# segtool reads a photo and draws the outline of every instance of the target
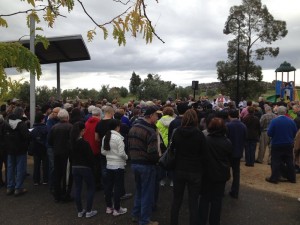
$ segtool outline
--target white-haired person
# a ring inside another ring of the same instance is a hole
[[[61,109],[58,113],[59,122],[52,127],[48,137],[48,141],[49,145],[53,147],[54,163],[54,196],[55,202],[68,201],[72,200],[71,196],[70,196],[72,184],[72,174],[67,175],[67,170],[68,162],[70,154],[70,150],[71,150],[69,142],[70,138],[70,132],[72,128],[72,124],[69,123],[69,114],[66,109]],[[68,182],[66,182],[67,177],[69,177]]]

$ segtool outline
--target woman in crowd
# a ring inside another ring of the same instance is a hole
[[[170,146],[175,148],[175,155],[176,163],[174,173],[174,178],[173,199],[171,211],[171,225],[178,225],[178,217],[184,194],[185,186],[188,188],[189,214],[189,225],[197,225],[199,221],[198,208],[198,202],[203,170],[203,163],[206,159],[204,157],[207,150],[205,135],[198,129],[198,119],[197,114],[194,109],[188,109],[183,116],[181,126],[174,132],[172,145]]]
[[[95,190],[95,185],[93,173],[93,153],[89,143],[82,138],[85,131],[85,126],[83,122],[79,121],[74,124],[72,128],[70,136],[72,149],[72,153],[71,154],[73,163],[72,168],[73,177],[75,184],[75,199],[78,213],[78,217],[84,217],[84,213],[87,218],[97,215],[97,211],[92,209]],[[87,195],[86,193],[87,200],[86,211],[82,206],[81,198],[82,186],[83,181],[85,181],[87,188]]]
[[[105,189],[106,212],[108,214],[113,214],[113,216],[118,216],[126,213],[128,208],[122,208],[120,205],[120,199],[123,194],[124,190],[124,176],[126,161],[128,157],[125,152],[125,147],[122,135],[118,132],[120,131],[121,121],[116,119],[113,119],[109,122],[108,127],[109,129],[104,137],[102,142],[101,153],[106,156],[107,163],[106,167],[107,171]],[[111,201],[113,197],[113,202]]]
[[[45,123],[44,122],[45,116],[41,113],[43,112],[37,112],[35,116],[35,122],[33,125],[33,129],[30,133],[30,145],[29,147],[33,154],[34,163],[33,180],[35,186],[39,185],[41,182],[41,164],[42,166],[43,176],[42,183],[47,185],[48,181],[48,174],[49,166],[47,154],[47,146],[46,148],[47,136],[48,132],[47,131],[47,127]]]
[[[200,221],[200,225],[206,225],[209,217],[209,225],[220,225],[220,219],[222,203],[226,181],[230,178],[230,162],[232,151],[232,145],[229,139],[225,137],[226,129],[224,119],[215,117],[211,119],[209,123],[207,128],[208,134],[206,137],[207,145],[208,149],[205,164],[205,168],[202,182],[201,195],[199,205]]]

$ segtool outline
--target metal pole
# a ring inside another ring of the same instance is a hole
[[[60,100],[61,100],[61,95],[60,80],[60,64],[58,61],[57,66],[57,99]]]
[[[237,18],[238,24],[238,35],[237,39],[238,43],[237,50],[237,79],[236,83],[237,81],[236,96],[236,105],[240,104],[239,103],[239,84],[240,68],[240,50],[239,52],[240,44],[240,22]]]
[[[36,104],[35,87],[35,76],[31,71],[30,76],[30,125],[32,128],[35,118],[35,108]],[[34,55],[35,53],[35,47],[34,43],[35,39],[35,21],[32,15],[30,18],[30,50]]]

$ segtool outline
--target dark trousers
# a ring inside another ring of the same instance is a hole
[[[83,168],[73,167],[72,170],[75,186],[75,200],[77,208],[77,211],[80,212],[83,210],[81,198],[82,188],[83,180],[86,184],[86,192],[87,190],[86,199],[87,203],[86,201],[87,212],[90,212],[92,209],[93,202],[95,190],[95,184],[92,169],[90,168]]]
[[[199,196],[200,192],[202,175],[199,171],[199,173],[194,173],[182,171],[174,171],[173,182],[174,182],[173,193],[173,198],[171,210],[171,220],[170,224],[173,225],[177,225],[178,223],[178,218],[180,209],[182,204],[185,188],[187,185],[188,192],[189,214],[189,224],[191,225],[195,225],[199,223],[198,204]]]
[[[296,177],[295,172],[293,160],[293,145],[283,145],[279,146],[272,146],[271,149],[271,167],[272,173],[270,179],[277,182],[281,175],[281,164],[286,164],[287,172],[287,179],[292,182],[296,181]]]
[[[64,155],[55,155],[54,158],[54,196],[55,200],[59,201],[64,199],[70,197],[70,195],[72,187],[72,175],[71,170],[68,176],[69,178],[67,182],[67,170],[68,156]]]
[[[123,194],[124,180],[124,169],[114,169],[116,170],[107,169],[106,179],[105,192],[105,196],[106,206],[112,208],[113,204],[112,203],[112,199],[113,197],[114,205],[114,209],[119,210],[120,208],[120,198]]]
[[[103,188],[102,180],[101,175],[101,162],[100,155],[94,155],[94,165],[93,172],[95,181],[96,189],[100,189]]]
[[[255,140],[247,140],[245,144],[245,157],[246,165],[248,165],[253,166],[255,161],[255,154],[257,141]]]
[[[222,206],[222,201],[224,193],[225,187],[226,182],[213,182],[206,180],[202,182],[204,183],[203,184],[199,205],[200,225],[206,225],[208,220],[210,225],[219,225],[220,223],[221,212]]]
[[[232,175],[232,179],[231,192],[234,196],[238,197],[239,192],[240,180],[240,158],[233,158],[231,159]]]
[[[46,151],[39,151],[41,152],[34,153],[33,160],[34,158],[34,162],[33,179],[34,183],[40,183],[41,181],[41,164],[42,166],[43,181],[44,183],[48,183],[48,181],[49,165],[47,153]]]
[[[7,181],[7,154],[8,153],[4,152],[4,150],[0,150],[0,187],[6,183]],[[5,179],[3,179],[2,170],[3,164],[5,169],[4,172],[5,176],[4,174]]]

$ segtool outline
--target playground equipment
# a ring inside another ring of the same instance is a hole
[[[275,95],[267,97],[267,100],[271,102],[276,102],[278,97],[279,98],[283,99],[288,102],[290,101],[299,100],[298,94],[296,89],[295,86],[295,73],[296,69],[289,63],[285,61],[285,62],[280,65],[280,67],[275,70]],[[294,77],[293,81],[290,81],[289,71],[290,72],[291,72],[294,71]],[[281,73],[281,81],[277,79],[277,73]],[[284,73],[287,73],[286,79],[284,79]]]

